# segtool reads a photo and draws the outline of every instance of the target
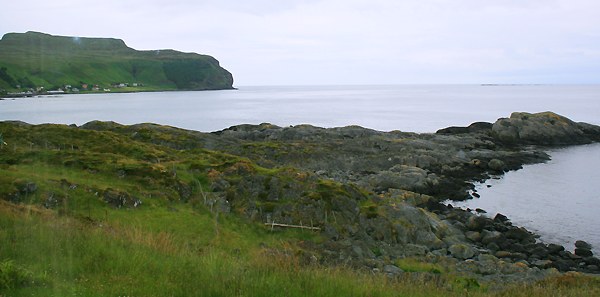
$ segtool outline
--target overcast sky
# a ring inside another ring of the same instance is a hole
[[[37,31],[58,35],[89,37],[113,37],[122,39],[131,47],[139,50],[169,48],[212,55],[234,74],[235,85],[394,84],[427,83],[600,83],[600,0],[351,0],[168,0],[106,0],[100,1],[68,0],[4,1],[0,13],[0,33]]]

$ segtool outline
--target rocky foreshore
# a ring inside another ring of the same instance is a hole
[[[301,253],[308,263],[316,262],[327,265],[346,265],[392,276],[404,273],[398,263],[406,259],[417,258],[438,268],[424,273],[434,276],[442,270],[458,272],[481,280],[500,281],[527,281],[566,271],[600,273],[600,260],[594,256],[590,245],[579,240],[573,254],[562,246],[540,242],[535,234],[511,223],[509,218],[499,214],[491,218],[480,212],[455,208],[443,202],[473,198],[473,183],[510,170],[517,170],[525,164],[545,162],[550,158],[544,151],[549,147],[583,144],[600,141],[600,126],[578,123],[551,112],[534,114],[515,113],[494,123],[475,123],[467,127],[449,127],[433,133],[421,134],[398,131],[382,132],[355,126],[328,129],[305,125],[282,127],[269,124],[234,126],[218,132],[204,133],[150,124],[126,126],[110,122],[91,122],[75,129],[109,131],[127,136],[132,140],[152,143],[178,150],[212,150],[243,157],[245,161],[215,165],[190,165],[190,169],[205,174],[209,178],[210,190],[203,199],[220,212],[232,212],[263,224],[297,226],[320,230],[322,240],[303,242]],[[178,180],[172,187],[178,192],[182,201],[190,200],[191,186]],[[119,170],[119,175],[134,174]],[[262,169],[258,170],[251,165],[257,163]]]
[[[551,112],[533,114],[515,113],[494,123],[475,123],[467,127],[450,127],[433,134],[418,134],[395,131],[386,133],[353,126],[327,129],[304,125],[283,128],[268,124],[235,126],[205,137],[205,147],[224,149],[231,153],[245,156],[266,167],[291,166],[312,172],[318,176],[373,192],[382,202],[365,210],[358,197],[337,203],[337,211],[330,212],[344,218],[344,224],[327,224],[327,211],[305,206],[294,206],[284,203],[263,214],[261,220],[288,223],[319,222],[328,241],[312,248],[321,255],[322,261],[350,264],[388,273],[400,273],[391,263],[405,257],[420,257],[436,263],[453,266],[465,273],[484,278],[497,278],[517,280],[537,278],[556,271],[573,271],[600,273],[600,260],[593,256],[589,244],[580,241],[574,254],[562,246],[540,242],[537,236],[524,228],[512,225],[509,219],[500,214],[491,219],[476,212],[443,205],[441,201],[470,199],[473,194],[473,183],[507,171],[519,169],[522,165],[547,161],[550,157],[543,151],[549,147],[583,144],[600,141],[600,127],[573,121]]]

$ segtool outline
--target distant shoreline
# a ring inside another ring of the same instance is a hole
[[[77,95],[90,94],[114,94],[137,93],[144,93],[167,92],[173,92],[206,91],[217,91],[238,90],[237,88],[233,87],[229,89],[213,89],[191,90],[144,90],[118,91],[96,92],[74,92],[52,93],[45,92],[41,93],[11,93],[4,95],[0,94],[0,100],[12,99],[23,98],[29,98],[47,96]]]

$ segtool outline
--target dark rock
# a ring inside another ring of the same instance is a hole
[[[51,192],[47,194],[46,198],[43,203],[44,207],[50,209],[50,208],[54,208],[58,206],[62,203],[64,198],[60,195]]]
[[[505,232],[505,236],[508,238],[517,240],[518,241],[522,241],[529,238],[533,238],[533,235],[524,228],[520,227],[521,228],[512,228]]]
[[[474,215],[470,217],[469,218],[466,225],[466,226],[469,230],[474,231],[482,231],[489,223],[489,219],[486,218],[482,216],[478,216]]]
[[[337,229],[330,224],[326,224],[324,229],[324,233],[326,237],[333,240],[337,240],[340,238],[340,234],[338,233]]]
[[[396,276],[402,274],[404,271],[398,267],[394,265],[385,265],[383,269],[383,272],[390,276]]]
[[[476,122],[474,123],[473,123],[467,127],[459,127],[455,126],[449,127],[436,131],[436,134],[443,134],[454,135],[459,134],[474,133],[491,131],[493,126],[493,124],[492,123],[484,122]]]
[[[507,217],[504,215],[500,213],[498,213],[498,215],[497,213],[493,219],[493,221],[498,222],[507,222],[509,221],[508,217]]]
[[[588,249],[576,248],[575,251],[575,255],[583,257],[589,257],[593,256],[593,255],[592,251]]]
[[[532,265],[539,268],[544,269],[552,267],[553,262],[550,260],[538,260],[534,262],[533,261]]]
[[[493,124],[488,122],[474,122],[468,126],[469,131],[472,132],[478,132],[491,131],[493,127]]]
[[[37,187],[38,188],[36,183],[28,181],[18,181],[14,183],[17,188],[21,195],[27,195],[32,194],[37,191]]]
[[[581,260],[582,258],[582,257],[572,253],[570,251],[566,251],[567,258],[573,260]]]
[[[352,247],[352,251],[356,257],[361,258],[363,258],[364,257],[362,248],[361,247],[357,245],[353,245]]]
[[[504,238],[503,234],[497,231],[493,231],[483,230],[481,234],[482,236],[481,242],[485,245],[494,242],[498,243],[500,241]]]
[[[182,201],[187,202],[191,196],[192,192],[192,190],[190,186],[182,182],[178,181],[177,182],[175,185],[175,189],[176,188],[179,194],[181,202]]]
[[[496,159],[493,159],[488,162],[488,168],[490,168],[492,170],[500,172],[505,170],[506,168],[506,166],[504,162],[500,160]]]
[[[103,196],[105,202],[112,206],[116,208],[127,207],[131,208],[135,208],[141,205],[142,201],[136,198],[131,196],[128,193],[117,191],[109,188],[104,191]]]
[[[560,271],[567,271],[571,270],[571,268],[575,266],[575,262],[574,262],[571,260],[561,259],[557,259],[559,260],[553,261],[552,266]]]
[[[555,244],[549,244],[548,247],[548,252],[551,254],[557,254],[557,255],[561,252],[565,250],[565,248],[563,246]]]
[[[211,191],[218,192],[223,192],[227,190],[231,186],[230,183],[225,180],[221,178],[217,179],[215,179],[211,185]]]
[[[476,231],[468,231],[465,233],[465,237],[470,240],[474,242],[478,242],[481,241],[481,233]]]
[[[595,257],[585,257],[583,260],[586,264],[591,265],[593,265],[600,266],[600,259],[599,259]]]
[[[492,242],[487,245],[486,244],[486,248],[492,251],[496,251],[500,250],[500,247],[494,242]]]
[[[512,253],[508,251],[497,251],[494,255],[498,258],[507,258],[512,257]]]
[[[448,248],[448,250],[452,256],[458,259],[462,259],[463,260],[472,258],[475,255],[476,251],[471,246],[463,244],[454,244]]]
[[[502,235],[500,240],[496,241],[496,242],[500,248],[500,249],[507,250],[511,250],[512,247],[515,242],[512,240],[507,239]]]
[[[427,192],[430,187],[438,183],[438,179],[436,175],[428,172],[426,170],[413,166],[401,165],[392,167],[389,171],[381,171],[376,174],[370,176],[364,185],[372,188],[378,191],[385,191],[391,188],[420,192]]]
[[[422,245],[410,244],[406,244],[408,245],[403,246],[401,253],[402,255],[407,257],[416,256],[422,256],[426,255],[429,250],[428,248]]]
[[[542,244],[537,244],[533,250],[531,250],[531,255],[538,258],[539,259],[543,259],[547,257],[549,253],[547,248]]]
[[[231,207],[229,202],[226,198],[226,194],[221,192],[213,192],[205,194],[206,199],[205,204],[209,208],[211,212],[225,213],[229,213],[231,211]],[[285,206],[283,206],[282,209],[278,209],[276,213],[272,215],[277,217],[281,216],[281,212],[285,212]],[[283,220],[277,220],[279,221],[283,222]]]
[[[579,240],[575,242],[575,247],[581,249],[590,250],[592,249],[592,245],[584,241],[580,240]]]
[[[528,254],[529,252],[522,244],[518,243],[515,243],[510,246],[510,250],[516,253],[521,253]]]
[[[523,260],[527,259],[527,255],[524,253],[518,252],[514,252],[511,254],[511,258],[515,260]]]
[[[547,145],[578,144],[588,143],[597,137],[598,129],[587,129],[587,126],[576,123],[567,118],[551,112],[545,112],[532,114],[523,112],[513,112],[509,118],[504,118],[500,119],[493,124],[492,131],[492,135],[499,140],[510,143]]]
[[[441,129],[436,131],[436,134],[462,134],[469,133],[469,129],[467,127],[463,127],[451,126],[453,127],[449,127]]]

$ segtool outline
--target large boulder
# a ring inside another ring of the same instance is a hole
[[[418,167],[405,165],[396,165],[388,170],[377,173],[370,176],[366,180],[366,182],[362,182],[361,185],[379,191],[386,191],[390,189],[399,189],[417,192],[428,192],[429,188],[439,183],[439,179],[436,175]]]
[[[513,112],[509,118],[502,118],[495,122],[492,127],[492,131],[495,138],[505,142],[514,143],[549,145],[557,145],[580,144],[600,140],[600,127],[592,125],[575,122],[565,117],[552,112],[531,113],[521,112]]]
[[[592,248],[591,244],[581,240],[579,240],[575,242],[575,254],[582,257],[591,257],[593,254],[591,250],[592,250]]]
[[[448,248],[448,250],[453,257],[464,260],[472,258],[476,254],[476,250],[472,247],[468,245],[464,244],[454,244]]]

